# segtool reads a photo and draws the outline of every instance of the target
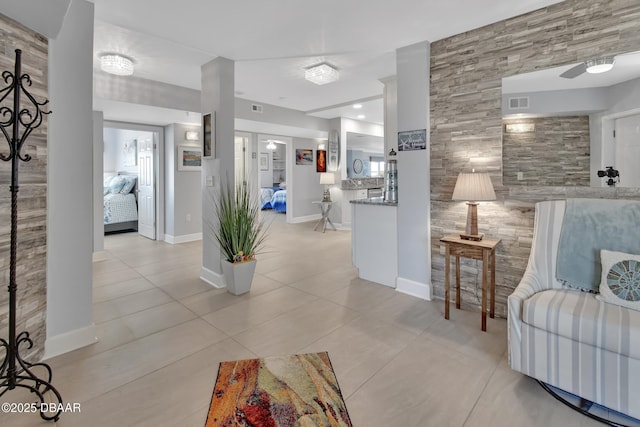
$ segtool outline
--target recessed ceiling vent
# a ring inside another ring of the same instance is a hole
[[[512,97],[514,98],[509,98],[509,109],[528,109],[529,107],[529,97]]]
[[[263,106],[261,105],[255,104],[251,104],[251,111],[257,113],[263,113]]]

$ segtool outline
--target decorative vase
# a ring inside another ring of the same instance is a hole
[[[228,292],[232,293],[234,295],[240,295],[249,291],[250,289],[256,266],[256,260],[247,261],[238,263],[232,263],[222,259],[222,269]]]

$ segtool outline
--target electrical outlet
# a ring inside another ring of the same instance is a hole
[[[519,171],[518,173],[517,171],[517,180],[522,180],[524,179],[523,172]]]
[[[206,176],[206,186],[208,187],[212,187],[213,185],[213,176]]]
[[[191,214],[186,214],[186,221],[189,222],[191,221]]]

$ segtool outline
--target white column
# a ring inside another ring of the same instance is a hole
[[[429,106],[430,46],[429,41],[415,44],[396,50],[397,76],[397,132],[424,129],[427,135],[427,150],[398,151],[398,269],[397,290],[425,299],[431,299],[432,295],[430,274],[431,270],[430,253],[430,179]]]
[[[398,116],[397,112],[398,108],[398,92],[397,77],[395,76],[379,79],[384,85],[383,93],[384,109],[384,154],[386,159],[391,149],[397,152],[397,142],[398,120]]]
[[[93,125],[92,96],[94,4],[83,0],[78,0],[71,3],[58,37],[50,41],[49,79],[51,114],[49,118],[48,210],[47,293],[47,338],[45,346],[45,358],[66,352],[96,341],[92,315],[93,194]]]
[[[235,127],[234,62],[225,58],[219,57],[202,66],[202,114],[215,113],[215,122],[213,126],[215,142],[212,148],[215,158],[202,160],[202,191],[203,263],[201,273],[201,278],[216,287],[224,287],[220,258],[220,248],[212,232],[211,225],[216,222],[213,202],[215,195],[219,193],[222,188],[227,188],[227,178],[232,189],[234,185],[234,139]]]

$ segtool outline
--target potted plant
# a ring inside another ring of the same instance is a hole
[[[233,193],[230,184],[215,201],[215,210],[218,221],[218,227],[213,230],[224,258],[222,262],[222,269],[228,291],[234,295],[238,295],[249,292],[256,265],[255,256],[266,238],[266,228],[259,215],[260,211],[257,198],[253,197],[246,184],[239,183]]]

